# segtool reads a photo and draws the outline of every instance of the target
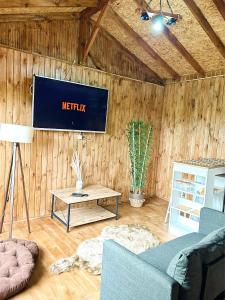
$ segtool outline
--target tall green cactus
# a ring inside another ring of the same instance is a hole
[[[142,121],[135,120],[131,120],[128,124],[127,129],[127,135],[129,147],[129,152],[131,167],[132,187],[133,193],[141,193],[141,190],[144,188],[147,171],[148,163],[150,160],[152,152],[153,137],[153,133],[154,129],[152,123],[146,123]]]

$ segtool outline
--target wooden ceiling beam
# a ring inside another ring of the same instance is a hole
[[[95,8],[88,8],[81,12],[80,15],[80,23],[79,44],[79,62],[80,64],[82,60],[81,56],[84,50],[85,44],[85,37],[87,30],[87,26],[88,18],[97,13],[106,3],[106,1],[102,1],[102,2],[99,7]],[[159,85],[164,85],[164,82],[162,78],[145,64],[136,56],[132,53],[126,48],[114,37],[104,28],[103,28],[101,24],[99,24],[100,29],[108,35],[117,45],[119,47],[138,64],[149,73],[153,76],[152,77],[151,82],[155,83]],[[97,26],[95,21],[90,19],[90,21],[93,27]],[[111,3],[115,0],[111,0],[110,3]]]
[[[124,45],[108,32],[105,28],[101,26],[101,31],[104,32],[102,33],[107,35],[107,37],[111,39],[113,43],[115,43],[117,46],[119,48],[130,58],[143,68],[147,73],[151,74],[152,78],[151,77],[151,82],[160,85],[164,85],[164,81],[159,75],[143,62],[134,54],[129,51]],[[91,22],[94,27],[95,22],[92,19]]]
[[[83,17],[84,18],[80,18],[79,27],[79,32],[78,55],[78,63],[81,64],[82,64],[83,60],[83,56],[86,43],[87,37],[89,34],[89,28],[88,19]]]
[[[102,8],[102,6],[98,6],[98,7],[91,8],[87,8],[80,13],[80,18],[89,18],[93,15],[99,12]]]
[[[85,49],[84,47],[83,61],[87,60],[88,54],[95,40],[100,29],[100,26],[106,14],[109,7],[110,0],[107,2],[106,2],[101,10],[97,20],[95,24],[90,37],[86,44]]]
[[[82,9],[83,8],[75,7],[59,7],[53,6],[51,7],[25,7],[17,8],[19,7],[9,8],[1,8],[0,6],[0,15],[16,15],[43,14],[47,13],[51,14],[70,13],[76,13],[81,11]]]
[[[209,23],[200,9],[193,0],[183,0],[201,26],[208,36],[212,42],[224,58],[225,58],[225,47],[224,45]]]
[[[218,10],[222,16],[225,21],[225,4],[224,0],[213,0],[214,3]]]
[[[99,6],[100,2],[100,0],[12,0],[8,1],[4,0],[0,0],[0,8],[20,8],[41,7],[95,7]]]
[[[60,20],[79,20],[79,13],[73,13],[55,14],[48,14],[44,13],[46,14],[32,14],[18,15],[20,14],[14,15],[1,15],[0,18],[0,23],[13,22],[20,22],[35,21],[39,22],[43,21]]]
[[[203,69],[200,65],[186,49],[179,41],[176,37],[169,29],[166,25],[164,28],[163,34],[165,35],[165,36],[169,41],[177,50],[185,59],[199,74],[204,75],[205,75],[205,71]],[[152,12],[151,8],[150,7],[146,2],[145,0],[135,0],[136,4],[142,9]]]
[[[87,36],[88,30],[88,21],[93,15],[97,13],[101,10],[103,9],[104,5],[106,5],[108,1],[106,0],[102,0],[97,7],[91,7],[87,8],[80,13],[80,19],[79,34],[79,38],[78,57],[78,63],[80,64],[85,63],[84,58],[84,54],[86,43]]]
[[[165,61],[157,54],[151,46],[126,23],[123,18],[120,17],[114,10],[110,9],[108,10],[110,13],[110,17],[112,17],[115,23],[116,23],[126,31],[127,35],[131,37],[134,41],[135,40],[138,45],[147,53],[163,68],[175,79],[179,79],[180,77],[178,73]]]
[[[165,36],[169,41],[177,50],[185,59],[199,74],[204,75],[205,75],[205,71],[204,70],[200,65],[194,58],[179,41],[176,37],[169,29],[167,26],[165,26],[163,32]]]
[[[98,6],[94,7],[89,7],[84,10],[80,13],[80,17],[83,18],[91,18],[91,16],[92,16],[100,11],[108,1],[106,0],[101,0]],[[113,1],[114,0],[109,1],[112,3]]]

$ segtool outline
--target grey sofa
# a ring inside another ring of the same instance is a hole
[[[168,269],[174,257],[179,256],[179,253],[193,246],[196,247],[203,239],[208,237],[218,229],[224,233],[225,221],[225,214],[208,208],[202,208],[200,218],[200,227],[198,233],[193,233],[180,237],[137,255],[132,253],[123,247],[111,240],[104,242],[103,259],[103,264],[101,284],[101,300],[192,300],[201,299],[205,300],[224,299],[221,295],[225,289],[225,238],[220,243],[220,252],[217,251],[217,242],[209,245],[211,250],[209,263],[205,264],[203,259],[194,251],[193,259],[188,262],[188,267],[192,269],[188,280],[189,290],[187,294],[183,293],[186,287],[168,274]],[[199,261],[201,262],[200,269],[194,270],[195,273],[192,272],[197,265]],[[196,290],[200,289],[198,293],[190,294]]]

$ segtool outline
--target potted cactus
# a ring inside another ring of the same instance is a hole
[[[131,191],[129,197],[130,202],[132,207],[141,207],[145,201],[143,191],[145,184],[147,172],[148,164],[151,158],[152,151],[153,137],[153,126],[151,123],[147,123],[143,121],[136,120],[132,120],[128,123],[127,130],[127,135],[129,147],[129,152],[131,171],[131,180],[132,178],[131,187]]]

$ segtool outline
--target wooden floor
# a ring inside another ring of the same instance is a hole
[[[41,300],[49,300],[53,299],[68,300],[76,299],[83,300],[92,300],[99,299],[100,280],[100,276],[95,276],[90,274],[85,271],[75,269],[68,273],[64,273],[60,275],[54,275],[49,272],[49,267],[51,263],[63,257],[70,256],[74,254],[79,243],[86,239],[96,237],[105,226],[115,224],[141,224],[146,226],[163,242],[173,237],[167,232],[167,225],[164,224],[164,219],[168,202],[158,199],[152,199],[149,203],[139,209],[132,208],[127,204],[120,205],[120,219],[117,221],[113,219],[83,226],[72,229],[70,233],[66,233],[65,228],[57,221],[53,220],[48,217],[31,221],[32,232],[29,236],[27,233],[26,223],[23,222],[14,224],[13,237],[34,240],[38,245],[40,249],[40,254],[37,265],[28,289],[11,299],[18,300],[26,300],[30,299]],[[6,231],[1,234],[0,238],[4,239],[8,237],[7,228],[5,228]]]

